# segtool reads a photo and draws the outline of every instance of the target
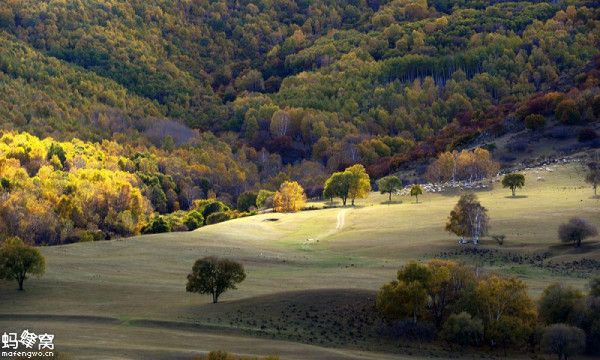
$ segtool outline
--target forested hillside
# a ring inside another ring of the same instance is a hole
[[[285,179],[297,180],[313,195],[319,195],[326,175],[360,161],[374,178],[385,175],[406,162],[460,147],[483,133],[501,134],[527,127],[536,131],[548,124],[586,126],[600,117],[600,7],[592,0],[543,1],[349,0],[340,1],[290,0],[132,0],[64,0],[58,1],[6,0],[0,8],[0,122],[5,132],[0,157],[13,168],[22,168],[34,183],[44,176],[75,177],[91,163],[81,164],[80,147],[93,149],[93,168],[120,178],[119,170],[128,174],[124,179],[140,192],[144,202],[123,234],[138,232],[153,210],[163,213],[190,209],[194,199],[208,197],[207,182],[212,195],[230,204],[245,190],[274,189]],[[67,157],[56,164],[49,146],[60,141]],[[8,183],[18,171],[1,170]],[[20,179],[25,193],[29,193],[27,181]],[[55,201],[46,210],[56,215]]]

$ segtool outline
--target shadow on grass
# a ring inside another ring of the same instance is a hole
[[[559,243],[549,246],[548,249],[562,252],[563,255],[570,254],[579,254],[586,253],[599,250],[600,248],[600,241],[596,240],[584,240],[579,247],[576,247],[574,243]]]
[[[404,202],[401,200],[394,200],[390,201],[387,201],[381,202],[381,204],[386,205],[402,204]]]
[[[517,195],[513,196],[505,196],[505,198],[510,199],[521,199],[528,198],[528,196],[526,195]]]

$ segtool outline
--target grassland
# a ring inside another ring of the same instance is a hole
[[[462,250],[455,238],[444,231],[443,225],[460,192],[426,194],[417,205],[410,197],[396,197],[394,204],[386,204],[387,196],[374,193],[351,209],[331,208],[289,214],[264,214],[205,227],[193,232],[152,235],[105,242],[82,243],[41,249],[48,260],[46,276],[25,282],[26,292],[17,292],[13,283],[0,282],[0,330],[30,328],[56,333],[56,349],[74,358],[174,358],[189,359],[196,353],[219,349],[245,354],[278,354],[284,359],[366,359],[447,357],[449,353],[441,346],[399,343],[379,338],[373,306],[375,292],[383,283],[392,279],[398,267],[410,259],[424,259],[441,256],[460,259],[480,266],[486,271],[496,271],[524,278],[534,297],[551,282],[560,281],[582,288],[589,277],[599,271],[600,243],[594,238],[579,249],[560,244],[556,235],[558,224],[577,214],[600,226],[600,201],[584,183],[576,165],[566,164],[527,171],[527,186],[514,198],[496,182],[491,190],[478,190],[479,199],[489,210],[493,233],[508,236],[503,247],[486,238],[476,253]],[[248,278],[237,290],[224,294],[220,304],[210,304],[210,298],[185,292],[185,277],[196,259],[208,254],[232,258],[245,264]]]

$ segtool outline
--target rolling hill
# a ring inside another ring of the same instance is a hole
[[[331,359],[418,358],[447,355],[445,347],[390,341],[378,335],[374,304],[375,290],[394,277],[399,266],[411,259],[450,258],[481,266],[484,272],[495,271],[525,279],[534,298],[550,283],[560,281],[582,288],[590,275],[599,271],[600,251],[597,240],[590,240],[581,250],[559,243],[556,233],[557,225],[575,215],[598,221],[600,208],[590,189],[576,176],[577,162],[528,169],[526,173],[527,184],[520,197],[510,198],[510,192],[495,183],[492,189],[477,191],[482,204],[489,208],[493,233],[507,235],[506,243],[501,246],[487,238],[475,252],[470,246],[458,246],[455,238],[443,230],[443,225],[458,196],[456,191],[426,194],[418,205],[408,197],[395,198],[395,203],[387,204],[385,195],[373,194],[353,208],[332,208],[289,214],[268,213],[204,227],[194,232],[159,234],[105,242],[82,243],[41,248],[49,266],[43,279],[30,279],[25,292],[14,291],[14,283],[2,283],[0,324],[2,328],[27,325],[34,329],[51,329],[57,332],[57,350],[78,358],[108,357],[113,358],[189,358],[195,353],[219,349],[248,354],[277,354],[286,359],[316,358]],[[185,277],[195,259],[209,255],[223,256],[243,262],[249,277],[237,290],[226,293],[219,304],[211,304],[209,298],[185,292]]]

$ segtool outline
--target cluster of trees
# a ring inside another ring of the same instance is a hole
[[[299,181],[313,187],[325,180],[324,168],[307,161],[292,167],[283,167],[279,156],[258,153],[251,148],[242,148],[239,153],[233,153],[230,146],[209,133],[200,134],[187,146],[168,151],[142,145],[122,145],[116,141],[86,142],[75,139],[70,141],[57,141],[51,138],[40,139],[27,133],[4,132],[0,136],[0,234],[6,237],[17,236],[32,244],[54,244],[105,239],[122,236],[176,230],[193,230],[200,226],[251,214],[257,208],[273,205],[274,191],[285,181]],[[259,192],[243,191],[252,188],[264,188]]]
[[[542,333],[541,342],[542,349],[549,353],[557,354],[560,359],[566,359],[571,356],[581,353],[592,355],[600,355],[600,279],[595,278],[590,281],[588,294],[564,284],[552,284],[545,289],[538,302],[539,312],[539,318],[541,325],[545,327]]]
[[[496,175],[501,166],[492,159],[491,153],[487,150],[482,148],[477,148],[473,150],[451,151],[444,152],[438,155],[437,159],[430,164],[425,175],[428,180],[433,182],[464,181],[469,181],[469,182],[482,180]]]
[[[232,150],[231,159],[238,164],[253,156],[261,184],[281,172],[297,182],[302,160],[323,176],[360,161],[372,176],[380,177],[408,158],[427,156],[449,149],[509,117],[522,118],[529,127],[538,129],[554,118],[568,125],[598,120],[598,74],[585,67],[598,53],[595,23],[599,11],[591,0],[552,3],[526,2],[484,4],[475,0],[449,3],[445,1],[348,1],[326,2],[256,1],[248,5],[226,1],[173,3],[163,0],[121,2],[113,0],[75,3],[24,1],[7,1],[0,14],[0,87],[5,95],[0,115],[4,128],[28,131],[42,137],[50,135],[63,141],[75,135],[86,140],[110,139],[172,149],[196,139],[195,129],[215,132]],[[241,191],[226,190],[235,200]],[[286,170],[278,162],[297,165]],[[309,176],[302,185],[310,192]],[[553,92],[559,82],[561,86],[563,93]],[[276,191],[282,181],[269,188]],[[251,180],[255,173],[242,177]]]
[[[343,206],[346,206],[347,200],[351,199],[351,205],[354,206],[355,199],[367,197],[371,189],[370,178],[365,169],[360,163],[347,168],[343,171],[333,173],[327,180],[324,185],[323,194],[323,198],[333,199],[334,197],[338,197],[342,200]]]
[[[522,281],[515,278],[508,278],[493,274],[489,275],[477,276],[475,269],[454,261],[432,260],[424,264],[412,262],[404,266],[398,271],[397,279],[383,286],[377,296],[377,307],[386,319],[391,322],[407,320],[415,324],[426,322],[435,325],[436,333],[442,338],[461,345],[501,347],[507,347],[527,344],[535,329],[537,314],[537,310],[532,299],[528,296],[526,286]]]
[[[398,271],[397,279],[383,286],[377,295],[376,306],[389,323],[405,323],[399,327],[411,335],[418,334],[425,335],[426,329],[433,328],[434,336],[451,343],[463,346],[484,346],[494,348],[537,349],[558,355],[561,360],[569,356],[585,352],[591,355],[600,353],[600,340],[598,308],[600,301],[600,279],[593,279],[590,283],[590,291],[586,297],[581,291],[559,284],[553,284],[546,288],[537,304],[529,297],[525,283],[517,278],[505,277],[495,274],[481,274],[473,268],[454,261],[433,259],[425,263],[411,262],[405,265]]]

